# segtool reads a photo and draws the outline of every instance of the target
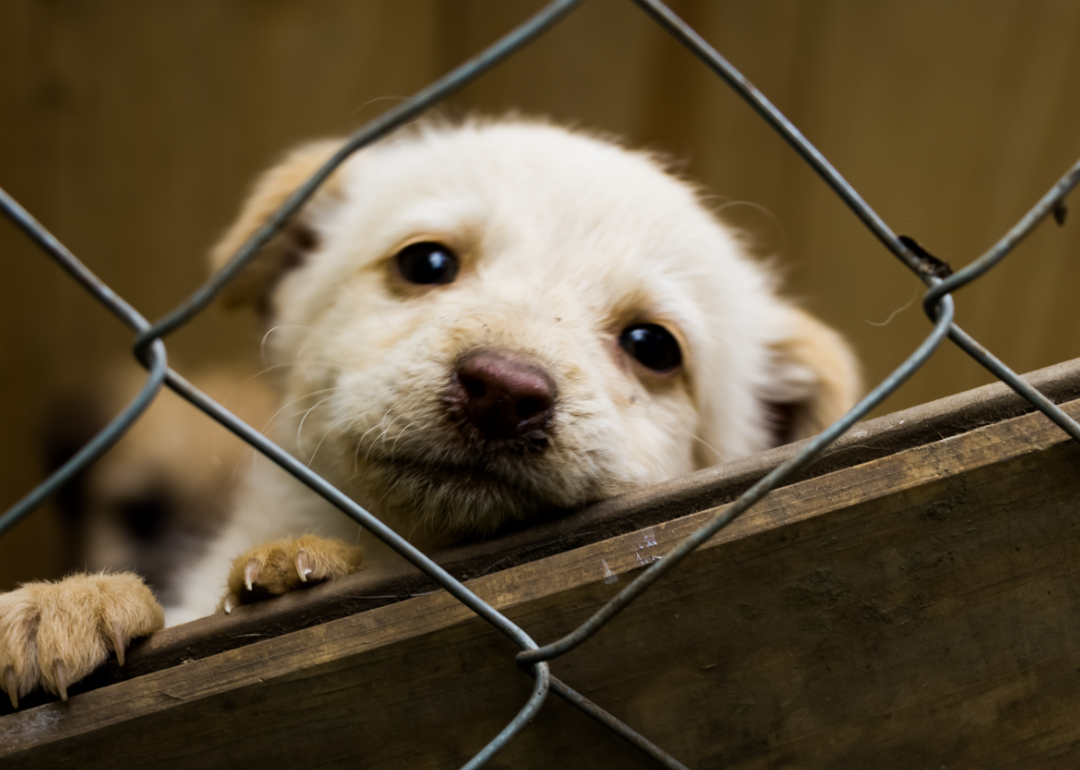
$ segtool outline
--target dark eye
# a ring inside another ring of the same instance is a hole
[[[626,328],[619,337],[621,347],[648,369],[658,372],[668,372],[681,364],[682,358],[680,347],[673,335],[662,326],[655,324],[639,324]]]
[[[396,260],[401,276],[407,281],[414,284],[448,284],[454,281],[459,269],[459,263],[456,255],[448,247],[436,242],[421,242],[408,245],[397,254]]]

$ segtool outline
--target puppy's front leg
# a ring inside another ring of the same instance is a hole
[[[360,546],[351,546],[341,540],[308,535],[297,539],[283,539],[255,547],[234,560],[228,580],[228,592],[219,605],[219,609],[227,613],[240,604],[250,603],[286,593],[306,585],[347,576],[360,569],[363,559]]]
[[[77,574],[55,583],[45,582],[27,583],[16,590],[0,594],[0,686],[7,694],[14,708],[18,708],[19,699],[40,686],[67,701],[67,687],[83,678],[104,663],[112,650],[123,666],[127,646],[133,638],[147,635],[163,627],[164,619],[162,608],[142,579],[132,573],[113,574]]]

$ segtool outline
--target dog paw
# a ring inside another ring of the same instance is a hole
[[[0,686],[7,694],[14,708],[18,708],[18,701],[39,686],[67,701],[67,687],[82,679],[105,662],[114,651],[120,664],[124,663],[126,647],[132,639],[149,634],[164,627],[163,610],[141,578],[132,573],[112,574],[78,574],[57,582],[39,582],[24,584],[18,589],[0,595]]]
[[[261,600],[286,593],[306,585],[347,576],[359,569],[363,559],[360,546],[351,546],[340,540],[307,535],[298,539],[285,539],[261,545],[248,551],[234,561],[228,580],[228,592],[219,605],[219,610],[229,613],[236,606]]]

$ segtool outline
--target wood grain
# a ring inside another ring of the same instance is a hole
[[[552,664],[554,673],[693,767],[770,767],[1067,766],[1078,759],[1076,631],[1080,617],[1076,507],[1080,450],[1042,416],[1027,414],[784,487],[714,538],[587,643]],[[0,756],[28,766],[219,766],[260,762],[431,768],[459,765],[503,727],[527,697],[531,681],[513,666],[514,645],[441,592],[434,592],[164,669],[0,719]],[[710,509],[470,580],[469,586],[542,642],[554,639],[587,617],[638,571],[717,512]],[[553,701],[496,760],[495,767],[648,767],[645,757],[563,703]]]

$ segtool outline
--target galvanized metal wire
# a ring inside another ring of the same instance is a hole
[[[946,336],[1030,402],[1079,442],[1080,426],[956,325],[952,293],[986,273],[1012,251],[1080,182],[1080,161],[992,248],[959,271],[944,276],[938,264],[909,239],[896,235],[815,147],[757,89],[699,35],[659,0],[632,1],[737,92],[826,182],[888,250],[929,285],[922,304],[934,325],[929,335],[900,366],[845,415],[648,568],[578,628],[542,647],[511,621],[328,482],[204,394],[168,366],[163,338],[195,317],[284,226],[347,157],[415,117],[551,29],[584,0],[556,0],[480,54],[359,130],[256,231],[217,274],[161,320],[152,324],[100,280],[12,198],[0,189],[0,211],[96,298],[135,332],[134,354],[149,370],[143,390],[108,426],[57,471],[0,517],[0,536],[76,474],[106,452],[142,414],[164,384],[212,417],[367,529],[521,648],[515,660],[535,681],[531,695],[517,715],[464,766],[469,769],[482,767],[514,738],[542,706],[551,691],[668,768],[685,768],[679,761],[552,675],[548,663],[587,640],[684,558],[814,458],[854,424],[881,403],[930,358]]]

